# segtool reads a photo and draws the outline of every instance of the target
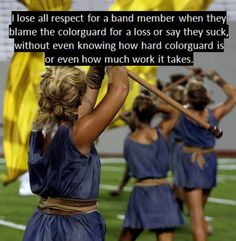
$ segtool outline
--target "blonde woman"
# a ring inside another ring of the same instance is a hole
[[[107,71],[109,80],[107,93],[100,103],[94,108],[98,93],[104,74],[104,67],[91,67],[87,76],[87,84],[84,72],[75,67],[63,66],[47,68],[46,73],[42,75],[38,104],[39,108],[30,138],[29,157],[29,172],[32,192],[41,197],[38,208],[34,213],[28,223],[24,236],[24,241],[101,241],[105,240],[105,225],[102,216],[97,210],[97,199],[99,190],[100,168],[99,157],[93,143],[96,139],[109,124],[121,107],[129,91],[129,82],[125,68],[117,66],[108,66]]]

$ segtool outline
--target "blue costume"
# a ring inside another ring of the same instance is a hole
[[[58,129],[44,154],[41,153],[42,139],[41,131],[31,133],[29,152],[29,164],[30,181],[32,192],[44,198],[53,197],[57,197],[71,199],[79,199],[86,200],[97,199],[99,191],[100,173],[100,161],[96,150],[93,145],[91,151],[87,156],[80,153],[73,144],[71,138],[71,132],[68,127],[63,126]],[[100,241],[105,240],[105,224],[101,215],[98,211],[95,211],[68,216],[47,214],[39,210],[36,210],[27,225],[23,241]]]
[[[128,207],[125,217],[124,223],[124,227],[127,227],[135,229],[168,229],[175,228],[183,224],[184,224],[183,216],[178,206],[173,192],[169,184],[164,184],[156,186],[144,186],[146,187],[134,186],[134,187],[130,196]],[[124,146],[124,155],[129,167],[132,176],[139,180],[153,178],[161,178],[166,177],[169,167],[169,157],[167,143],[159,130],[158,132],[158,139],[150,144],[142,144],[134,141],[127,137]]]
[[[176,167],[175,178],[175,185],[181,187],[192,189],[200,188],[201,189],[209,189],[213,188],[216,184],[217,164],[217,160],[216,156],[214,152],[203,154],[205,160],[205,164],[202,168],[197,161],[193,162],[192,159],[192,153],[188,153],[183,151],[178,162]],[[184,145],[190,147],[195,147],[205,149],[212,149],[215,145],[215,138],[209,131],[186,118],[182,113],[180,119],[182,130],[182,134],[184,141]],[[213,126],[217,126],[218,123],[210,109],[208,109],[208,122]]]
[[[173,174],[174,175],[176,167],[180,154],[182,150],[183,143],[182,132],[180,122],[177,122],[177,123],[172,131],[169,135],[167,140],[169,152],[170,154],[170,168]]]

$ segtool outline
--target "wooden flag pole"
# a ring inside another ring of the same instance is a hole
[[[209,123],[202,120],[198,119],[198,117],[185,108],[180,104],[168,96],[166,95],[161,91],[137,75],[133,72],[127,69],[127,73],[130,78],[137,82],[141,85],[160,98],[178,110],[183,113],[191,119],[200,125],[208,130],[212,134],[217,138],[219,138],[221,137],[223,133],[222,130],[215,126],[211,126]]]
[[[169,85],[162,90],[163,92],[167,92],[171,90],[177,86],[181,84],[187,80],[195,75],[196,74],[192,73],[190,74],[185,76],[179,79],[175,82]]]

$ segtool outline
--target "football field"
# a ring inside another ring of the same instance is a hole
[[[209,237],[209,241],[236,241],[236,159],[219,159],[218,185],[212,193],[206,208],[206,215],[213,227],[213,234]],[[132,184],[132,179],[121,195],[117,197],[113,197],[109,195],[110,191],[115,189],[123,175],[124,163],[123,159],[105,158],[107,159],[102,159],[102,171],[99,202],[99,209],[103,215],[106,222],[107,228],[106,241],[117,241],[122,224],[122,219],[127,205],[128,199]],[[23,236],[24,228],[30,216],[37,205],[38,201],[38,196],[24,197],[18,195],[19,182],[16,182],[6,187],[0,186],[0,241],[21,241]],[[191,241],[191,228],[187,214],[186,206],[185,211],[186,225],[176,230],[175,241]],[[138,239],[138,241],[156,241],[154,234],[150,231],[145,231]],[[0,174],[4,173],[5,169],[4,165],[0,164]],[[171,182],[171,173],[169,176]]]

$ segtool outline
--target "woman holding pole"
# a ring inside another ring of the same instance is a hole
[[[207,241],[207,224],[204,219],[204,208],[212,188],[214,188],[216,184],[217,162],[216,154],[214,153],[215,139],[208,131],[187,117],[181,114],[180,119],[180,124],[182,128],[182,136],[184,145],[179,162],[177,163],[175,175],[175,185],[184,188],[185,197],[190,215],[192,225],[193,241]],[[200,120],[210,123],[212,126],[216,126],[221,119],[232,110],[236,103],[236,89],[224,81],[218,73],[214,72],[209,75],[210,79],[222,88],[227,97],[225,101],[212,109],[206,107],[211,102],[203,85],[199,84],[187,91],[188,106],[188,110]]]

